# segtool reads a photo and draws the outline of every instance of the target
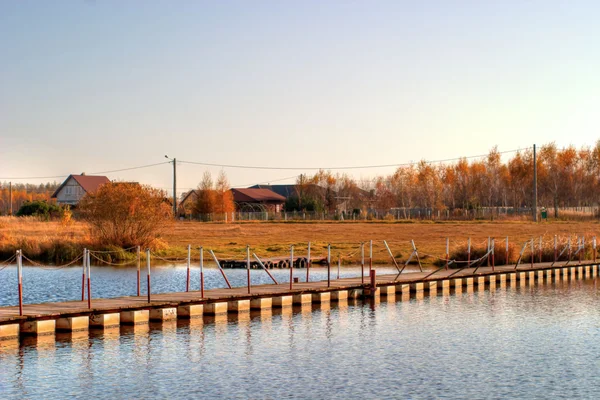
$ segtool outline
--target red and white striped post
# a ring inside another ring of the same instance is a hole
[[[252,293],[251,292],[251,279],[250,268],[251,264],[250,259],[250,247],[251,246],[247,245],[247,278],[248,294]]]
[[[510,237],[506,236],[506,241],[505,258],[505,265],[509,265],[509,238]]]
[[[308,242],[307,255],[307,265],[306,278],[306,282],[309,282],[309,275],[311,263],[311,244],[312,243]]]
[[[290,247],[290,266],[289,264],[290,272],[290,290],[293,289],[293,267],[294,259],[293,261],[294,253],[294,247],[292,244]]]
[[[141,295],[140,286],[140,282],[141,276],[140,278],[141,258],[141,251],[140,246],[137,246],[136,250],[137,254],[137,296],[140,297]]]
[[[449,238],[446,238],[446,262],[445,269],[448,270],[449,268]]]
[[[330,283],[331,265],[331,246],[332,245],[328,244],[327,263],[328,267],[327,268],[327,287],[330,287]]]
[[[360,246],[361,250],[361,284],[364,284],[364,273],[365,261],[364,246],[364,242],[361,242]]]
[[[541,235],[539,238],[539,262],[542,263],[543,259],[543,238]]]
[[[489,268],[491,264],[490,259],[491,242],[491,238],[489,237],[488,236],[487,247],[487,252],[485,252],[489,255],[485,258],[487,258],[487,265]]]
[[[147,249],[146,252],[147,275],[147,295],[148,303],[152,302],[151,301],[151,258],[150,249]]]
[[[17,264],[18,282],[18,286],[19,306],[19,315],[22,316],[23,314],[23,297],[22,276],[22,250],[17,250],[16,254],[17,258]]]
[[[533,269],[534,265],[535,249],[535,244],[533,236],[531,239],[531,266]]]
[[[203,263],[203,247],[201,247],[199,248],[200,258],[200,284],[201,298],[204,298],[204,282]]]
[[[370,245],[369,262],[369,274],[372,269],[373,253],[373,242],[374,241],[370,240]]]
[[[596,261],[596,236],[594,236],[593,239],[593,260],[595,264]]]
[[[87,263],[87,296],[88,308],[91,309],[91,299],[92,295],[91,286],[91,268],[90,255],[90,251],[89,249],[85,252],[87,253],[86,257]]]
[[[471,239],[469,236],[468,241],[468,247],[467,251],[468,251],[467,261],[467,265],[470,265],[471,257]]]
[[[492,271],[496,270],[495,269],[495,240],[493,237],[491,240],[491,255]]]
[[[186,292],[189,292],[190,286],[190,276],[191,256],[191,245],[188,245],[187,251],[188,249],[187,256],[187,261],[186,288]]]
[[[83,253],[83,258],[82,277],[82,284],[81,297],[81,301],[85,301],[85,295],[86,275],[86,267],[87,257],[86,259],[87,250],[88,249],[84,248]]]
[[[571,235],[569,235],[568,242],[568,259],[570,262],[571,258],[571,252],[572,254],[571,245]]]
[[[337,273],[337,279],[340,279],[340,275],[341,259],[341,254],[338,254],[338,258]]]
[[[558,256],[558,250],[557,235],[554,235],[554,263],[556,263]]]

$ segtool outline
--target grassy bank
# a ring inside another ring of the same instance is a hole
[[[312,257],[326,257],[328,242],[332,245],[332,259],[336,262],[340,254],[344,263],[356,263],[360,261],[360,242],[374,241],[374,263],[390,263],[389,255],[382,242],[387,240],[396,259],[405,260],[411,253],[410,239],[414,240],[425,263],[432,264],[446,253],[446,237],[450,237],[450,254],[464,256],[468,236],[472,238],[473,254],[484,252],[488,236],[495,237],[498,250],[497,257],[502,260],[505,236],[509,236],[511,244],[511,259],[516,259],[524,242],[532,237],[543,236],[544,248],[551,248],[554,235],[560,235],[565,242],[567,236],[571,235],[575,247],[575,235],[585,235],[590,244],[592,236],[600,234],[600,225],[595,222],[583,221],[547,222],[536,224],[529,222],[508,221],[492,222],[397,223],[383,222],[266,223],[217,224],[179,221],[173,225],[154,246],[153,253],[166,258],[185,258],[188,243],[195,249],[200,246],[213,250],[219,258],[244,258],[247,244],[262,258],[289,256],[290,245],[294,245],[296,254],[306,255],[307,243],[311,242]],[[0,222],[0,260],[8,259],[18,249],[22,249],[27,258],[46,263],[64,263],[72,260],[81,254],[85,247],[100,251],[114,251],[99,256],[109,261],[131,260],[136,253],[112,247],[99,246],[90,235],[86,225],[77,221],[64,225],[59,221],[40,221],[33,218],[17,218],[1,217]],[[193,256],[197,261],[199,253],[194,249]],[[368,257],[368,244],[365,249]]]

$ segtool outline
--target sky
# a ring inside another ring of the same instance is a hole
[[[183,161],[225,165],[266,166],[274,169],[249,169],[177,163],[178,191],[196,187],[207,169],[215,176],[223,169],[234,188],[259,183],[293,183],[297,174],[316,172],[312,168],[385,165],[486,154],[495,145],[502,152],[556,141],[557,146],[592,146],[600,137],[600,48],[596,42],[600,36],[600,3],[595,1],[298,1],[0,1],[0,181],[29,182],[63,181],[60,176],[84,172],[89,174],[167,162],[165,155]],[[137,181],[166,189],[172,188],[172,165],[167,164],[106,174],[112,179]],[[360,179],[392,173],[395,167],[340,170]]]

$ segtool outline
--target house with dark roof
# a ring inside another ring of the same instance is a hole
[[[83,174],[77,175],[70,175],[57,189],[51,197],[56,199],[58,205],[69,205],[73,206],[77,205],[83,196],[88,193],[93,193],[102,185],[111,181],[105,176],[93,176]]]
[[[255,188],[237,189],[231,189],[236,207],[238,211],[261,211],[278,212],[282,211],[286,198],[283,196],[269,189]]]

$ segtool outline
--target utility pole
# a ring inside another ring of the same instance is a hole
[[[170,159],[173,165],[173,215],[176,220],[177,218],[177,207],[176,176],[176,158],[171,159],[166,155],[165,154],[165,158]]]
[[[9,196],[10,212],[10,216],[14,215],[13,214],[13,206],[12,189],[12,182],[9,182]]]
[[[533,148],[533,208],[533,218],[534,222],[538,222],[537,209],[538,196],[537,191],[537,163],[536,150],[536,146],[534,143]]]

